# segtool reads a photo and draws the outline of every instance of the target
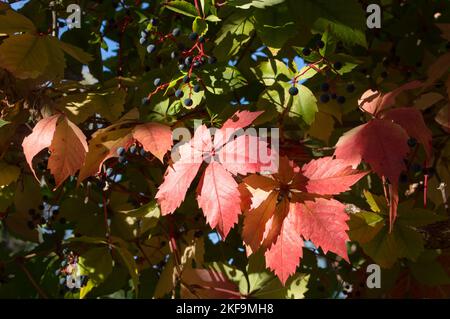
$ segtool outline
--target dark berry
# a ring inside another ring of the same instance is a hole
[[[412,171],[417,173],[418,172],[422,171],[422,165],[418,163],[413,163],[411,166]]]
[[[143,44],[145,43],[147,39],[145,38],[140,38],[140,40],[139,41],[141,45],[145,45]]]
[[[126,160],[125,156],[119,156],[118,161],[120,164],[124,164]]]
[[[189,83],[190,82],[190,78],[187,74],[185,77],[184,75],[183,82],[184,83]]]
[[[344,104],[346,100],[347,99],[343,96],[338,96],[336,99],[339,104]]]
[[[198,238],[203,236],[203,231],[201,230],[199,230],[194,233],[194,237]]]
[[[205,43],[205,38],[202,36],[201,35],[198,39],[198,42],[201,43]]]
[[[333,65],[334,69],[339,70],[342,68],[342,63],[339,61],[335,62]]]
[[[417,143],[417,140],[414,138],[412,137],[408,139],[408,143],[407,141],[409,147],[415,147]]]
[[[172,34],[174,37],[178,37],[181,33],[181,32],[180,28],[174,28],[172,32]]]
[[[32,221],[28,221],[27,223],[27,227],[32,230],[36,227],[35,226],[33,222]]]
[[[150,23],[154,26],[157,26],[159,21],[155,18],[151,18],[153,19],[150,19]]]
[[[330,98],[328,94],[322,94],[320,97],[320,101],[323,103],[325,103],[329,102]]]
[[[193,57],[189,56],[185,58],[184,63],[185,65],[190,66],[192,62],[192,58]]]
[[[137,149],[136,145],[132,145],[129,149],[130,154],[135,154],[137,150]]]
[[[190,98],[186,98],[184,101],[184,104],[187,106],[192,106],[193,102],[194,101]]]
[[[323,92],[327,92],[328,91],[330,87],[328,83],[325,82],[321,84],[321,89]]]
[[[408,182],[408,178],[407,174],[403,173],[401,174],[399,179],[400,183],[404,184]]]
[[[142,100],[142,104],[144,105],[148,105],[149,104],[149,100],[148,97],[144,97]]]
[[[161,83],[161,79],[160,78],[156,78],[153,83],[155,86],[159,86]]]
[[[175,97],[179,98],[183,97],[184,94],[182,90],[178,89],[177,91],[176,89],[175,96]]]
[[[336,99],[337,98],[337,94],[336,93],[332,93],[331,95],[331,99]]]
[[[55,216],[59,214],[60,210],[59,212],[59,209],[55,209],[52,211],[52,215],[56,215]]]
[[[316,44],[318,48],[322,49],[323,47],[324,49],[325,44],[322,40],[318,40]]]
[[[178,55],[177,51],[172,51],[170,55],[171,59],[176,59]]]
[[[202,64],[198,61],[196,61],[193,63],[193,67],[196,68],[200,67],[201,65]]]
[[[305,48],[302,49],[302,54],[305,56],[309,56],[311,54],[311,50],[310,49],[305,47]]]
[[[201,88],[202,87],[198,84],[196,84],[195,86],[194,84],[193,91],[196,93],[200,92]]]
[[[153,44],[151,44],[147,46],[147,51],[148,53],[152,53],[156,50],[156,46]]]
[[[142,32],[141,30],[141,38],[147,38],[148,34],[148,31],[147,30],[143,30]]]
[[[44,205],[42,204],[41,203],[38,207],[39,210],[43,210],[44,209]]]
[[[181,71],[187,70],[185,69],[187,68],[185,64],[181,63],[182,64],[178,64],[180,65],[178,66]]]
[[[140,154],[142,157],[146,157],[148,154],[145,150],[146,149],[142,148],[140,150]]]
[[[297,87],[293,86],[289,88],[289,94],[293,96],[297,95],[299,91]]]
[[[116,152],[118,156],[123,156],[125,153],[125,149],[124,147],[121,147],[117,148]]]
[[[355,88],[354,84],[348,84],[346,87],[346,91],[349,93],[351,93],[355,91]]]
[[[189,40],[194,41],[198,38],[198,34],[195,32],[193,32],[189,34],[189,37],[188,35]]]
[[[215,56],[212,56],[208,57],[208,63],[211,64],[215,64],[217,62],[217,58]]]

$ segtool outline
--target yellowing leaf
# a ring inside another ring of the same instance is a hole
[[[0,187],[8,185],[13,182],[16,181],[19,176],[20,172],[20,169],[16,166],[10,165],[6,163],[2,162],[0,162]]]
[[[13,34],[19,32],[35,32],[35,27],[32,21],[31,21],[26,17],[10,9],[5,10],[7,11],[1,12],[0,17],[0,33],[9,34]]]

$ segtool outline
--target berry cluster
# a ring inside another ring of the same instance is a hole
[[[408,172],[402,172],[399,178],[399,183],[405,184],[411,181],[416,177],[428,176],[429,178],[434,175],[435,171],[433,167],[425,167],[421,164],[417,162],[413,162],[412,160],[405,159],[404,161],[406,166],[408,167]],[[415,148],[418,146],[417,141],[415,138],[412,137],[408,139],[407,143],[410,148]],[[423,182],[418,183],[423,185]]]
[[[59,208],[53,208],[49,205],[44,202],[39,205],[37,209],[33,208],[29,209],[28,214],[30,218],[27,222],[27,227],[32,230],[38,226],[45,226],[43,225],[50,226],[55,221],[59,214]],[[64,219],[61,217],[60,222]]]
[[[145,30],[141,32],[140,43],[146,46],[148,53],[153,53],[167,41],[165,40],[170,40],[169,47],[173,42],[170,58],[177,61],[179,71],[183,73],[184,77],[180,78],[180,85],[175,91],[174,96],[179,99],[185,97],[183,101],[184,105],[188,107],[193,106],[192,92],[196,93],[200,92],[202,88],[201,83],[201,79],[197,74],[195,77],[195,83],[193,83],[193,75],[194,71],[200,68],[207,63],[212,64],[216,63],[217,59],[213,56],[208,56],[204,51],[204,45],[206,41],[205,37],[199,35],[195,32],[191,32],[187,38],[192,44],[189,48],[184,43],[179,41],[181,34],[180,28],[176,28],[167,34],[162,34],[158,32]],[[153,82],[155,89],[145,97],[143,98],[142,102],[145,106],[149,104],[151,96],[169,87],[170,83],[162,83],[161,78],[155,78]],[[156,35],[156,40],[152,43],[148,43],[148,39],[150,34]],[[189,90],[189,96],[184,97],[183,86],[188,86]],[[151,22],[152,26],[157,26],[156,20],[152,18]]]
[[[336,90],[334,90],[332,86],[327,82],[323,82],[320,87],[322,92],[323,92],[320,97],[321,104],[322,103],[328,103],[331,99],[335,99],[339,104],[343,104],[347,101],[346,100],[345,96],[337,94]],[[355,88],[354,84],[350,83],[346,85],[346,90],[349,94],[354,92],[356,88]]]

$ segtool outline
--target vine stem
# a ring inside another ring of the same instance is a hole
[[[36,290],[41,298],[46,299],[48,299],[48,296],[35,280],[32,275],[20,259],[16,259],[16,262],[19,267],[25,274],[32,285]]]

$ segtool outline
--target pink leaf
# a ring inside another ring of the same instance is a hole
[[[374,172],[381,176],[386,176],[392,182],[397,181],[402,171],[406,169],[403,159],[404,159],[409,150],[407,143],[408,136],[403,128],[396,124],[389,121],[377,119],[373,119],[368,123],[357,127],[348,132],[341,137],[336,145],[335,156],[340,159],[351,165],[357,165],[361,159],[369,164]]]
[[[230,118],[224,123],[221,129],[216,132],[214,139],[214,147],[218,148],[227,142],[228,142],[235,132],[248,126],[253,123],[256,118],[263,113],[263,111],[253,112],[248,111],[244,110],[245,111],[238,111]]]
[[[299,233],[297,224],[298,224],[296,213],[290,211],[286,218],[283,221],[280,233],[275,242],[265,254],[266,266],[272,270],[278,277],[284,285],[291,274],[292,275],[296,270],[302,256],[302,252],[303,242]]]
[[[86,138],[82,131],[65,117],[63,117],[57,126],[52,141],[50,148],[51,154],[48,161],[48,166],[55,179],[56,185],[55,189],[60,186],[68,177],[74,175],[79,168],[83,165],[88,149]]]
[[[207,220],[211,227],[217,229],[222,238],[226,238],[229,231],[238,220],[238,217],[241,212],[240,207],[240,200],[238,186],[231,174],[226,171],[220,163],[216,162],[212,162],[207,167],[203,176],[199,195],[197,200],[200,208],[202,209]]]
[[[311,240],[316,246],[320,246],[326,254],[330,250],[348,261],[346,242],[349,238],[346,232],[348,229],[346,222],[349,218],[345,210],[345,205],[333,199],[328,200],[322,198],[318,198],[314,201],[306,201],[301,204],[296,204],[296,211],[299,216],[298,230],[306,240]]]
[[[169,151],[173,144],[172,139],[172,133],[170,127],[157,123],[148,123],[144,124],[138,125],[134,128],[133,137],[140,142],[145,150],[151,153],[156,157],[162,162],[165,154]]]
[[[23,141],[22,145],[27,162],[37,180],[36,174],[32,166],[32,161],[35,156],[41,151],[51,145],[53,137],[60,114],[57,114],[39,121],[34,128],[32,133],[26,137]]]
[[[380,112],[389,108],[394,105],[396,97],[404,91],[413,89],[423,86],[422,82],[418,81],[413,81],[405,84],[392,91],[385,94],[381,94],[380,92],[376,91],[369,90],[365,92],[359,100],[358,103],[361,108],[371,114],[377,116]]]
[[[404,107],[402,108],[397,108],[390,110],[384,114],[383,119],[391,120],[402,127],[407,132],[409,136],[414,138],[421,143],[424,147],[428,158],[430,158],[432,154],[432,133],[428,128],[425,123],[421,112],[417,109],[410,107]]]
[[[350,187],[368,173],[366,172],[361,172],[351,168],[344,160],[334,159],[331,157],[324,157],[319,159],[310,161],[310,162],[302,167],[303,175],[309,179],[307,183],[306,188],[309,193],[313,193],[327,195],[338,194],[346,191],[350,189]]]

